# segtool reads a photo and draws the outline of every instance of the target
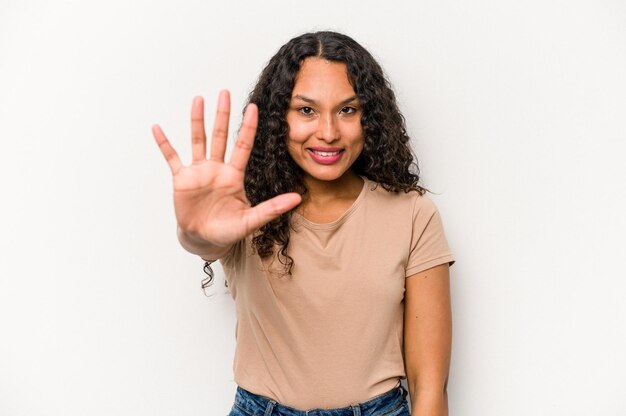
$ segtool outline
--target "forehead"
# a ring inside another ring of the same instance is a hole
[[[301,65],[296,77],[292,96],[300,94],[311,96],[315,96],[320,95],[324,96],[333,95],[354,95],[354,90],[348,78],[347,66],[341,62],[329,61],[321,58],[311,57],[304,60]]]

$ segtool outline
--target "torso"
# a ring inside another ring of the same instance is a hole
[[[233,370],[235,381],[242,388],[298,409],[336,408],[367,400],[393,388],[406,376],[403,359],[403,322],[405,278],[427,267],[452,260],[432,201],[415,193],[390,193],[366,179],[352,204],[346,207],[346,200],[330,209],[315,210],[308,206],[303,217],[297,213],[292,217],[289,252],[294,261],[292,275],[285,275],[277,254],[262,259],[253,249],[250,237],[236,245],[229,255],[221,260],[230,292],[235,300],[237,312],[237,346]],[[316,211],[324,211],[325,215],[315,215]]]

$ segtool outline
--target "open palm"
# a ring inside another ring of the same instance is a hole
[[[207,245],[226,248],[247,236],[266,223],[293,208],[302,201],[298,193],[290,193],[279,195],[253,207],[246,198],[244,188],[244,172],[253,145],[259,111],[253,103],[246,108],[242,125],[230,161],[225,164],[224,159],[226,148],[230,110],[230,100],[228,91],[222,91],[219,96],[217,112],[211,142],[211,155],[209,160],[206,159],[206,137],[204,123],[204,105],[202,97],[196,97],[193,102],[191,114],[192,136],[192,165],[183,166],[178,155],[159,126],[155,124],[152,129],[154,137],[172,172],[173,180],[175,213],[179,228],[197,240],[206,241]]]

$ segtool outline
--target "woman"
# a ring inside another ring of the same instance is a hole
[[[192,164],[184,167],[158,125],[153,128],[154,136],[172,171],[179,240],[184,248],[209,262],[220,259],[237,309],[237,343],[234,371],[238,387],[231,415],[405,415],[410,413],[400,379],[407,377],[413,415],[447,415],[447,384],[451,347],[451,320],[448,267],[454,263],[436,207],[418,184],[419,177],[402,117],[380,66],[362,46],[345,35],[333,32],[307,33],[288,41],[268,63],[250,97],[230,162],[224,163],[230,106],[228,91],[221,92],[207,161],[202,98],[195,98],[192,109]]]

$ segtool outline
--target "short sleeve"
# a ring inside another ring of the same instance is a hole
[[[411,276],[422,271],[441,264],[448,263],[450,267],[456,262],[450,249],[445,235],[441,217],[437,208],[433,201],[425,195],[421,195],[416,198],[413,210],[412,232],[409,255],[406,268],[405,277]]]
[[[242,260],[245,252],[245,245],[248,240],[248,237],[234,244],[226,254],[222,257],[219,260],[223,267],[229,268],[233,269],[237,267]]]

